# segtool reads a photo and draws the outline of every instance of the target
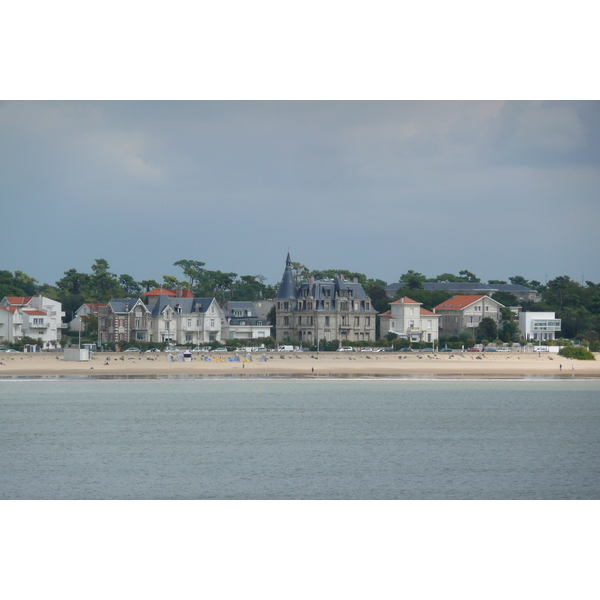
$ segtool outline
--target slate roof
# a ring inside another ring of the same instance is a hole
[[[536,293],[535,290],[519,284],[496,284],[456,282],[422,282],[423,289],[428,291],[437,290],[442,290],[458,292],[485,292],[486,294],[492,292],[525,293]],[[398,289],[404,285],[399,282],[387,285],[385,290],[390,292]]]
[[[113,313],[124,313],[131,312],[136,304],[141,304],[147,311],[147,307],[139,299],[135,298],[114,298],[109,301],[108,305]]]
[[[192,314],[190,313],[201,314],[205,313],[214,299],[213,297],[201,298],[173,298],[162,294],[151,308],[151,317],[159,316],[168,305],[175,310],[177,306],[181,306],[181,310],[182,314]]]
[[[277,296],[278,299],[296,299],[296,286],[291,266],[291,261],[289,251],[286,260],[286,265]]]

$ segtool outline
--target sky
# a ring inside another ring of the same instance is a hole
[[[485,281],[519,275],[544,282],[559,275],[600,282],[600,103],[592,101],[7,101],[0,103],[0,206],[3,212],[1,269],[22,271],[44,283],[54,283],[71,267],[87,273],[97,257],[108,260],[111,272],[160,281],[163,275],[184,276],[173,263],[181,259],[202,260],[208,269],[265,276],[270,284],[280,280],[287,255],[311,269],[347,269],[392,283],[410,268],[429,277],[467,269]]]

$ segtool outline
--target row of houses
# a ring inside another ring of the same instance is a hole
[[[401,338],[417,342],[434,342],[444,335],[457,335],[466,329],[474,331],[487,316],[499,324],[504,306],[487,294],[459,294],[429,310],[407,296],[390,303],[390,310],[378,315],[369,297],[357,279],[349,280],[340,275],[335,278],[297,283],[294,278],[289,252],[276,300],[260,300],[255,302],[231,301],[220,306],[214,297],[194,298],[190,291],[159,288],[146,292],[141,298],[115,298],[104,304],[83,304],[68,327],[80,331],[91,314],[98,317],[98,337],[100,342],[164,342],[199,345],[236,339],[249,340],[271,337],[274,331],[269,321],[269,312],[275,307],[275,339],[279,342],[297,340],[308,345],[318,340],[367,342],[376,340],[376,318],[380,319],[380,337],[393,333]],[[0,340],[13,341],[25,335],[43,340],[46,347],[56,347],[61,335],[62,312],[60,303],[38,295],[32,298],[4,298],[0,304]],[[521,313],[519,307],[513,307],[525,339],[552,340],[560,330],[560,320],[552,313]],[[532,290],[518,290],[511,286],[511,293],[519,293],[527,300]],[[483,286],[487,284],[446,284],[454,286]]]
[[[483,318],[489,317],[497,324],[501,322],[503,305],[488,295],[500,291],[513,293],[522,300],[536,299],[536,292],[524,286],[508,284],[447,284],[441,283],[423,284],[430,289],[455,290],[461,292],[430,310],[423,308],[422,304],[406,297],[390,302],[390,310],[378,315],[372,306],[371,300],[356,278],[349,282],[340,275],[332,279],[313,280],[296,285],[293,275],[289,252],[276,301],[276,340],[281,341],[293,339],[308,343],[318,339],[348,341],[375,341],[376,315],[380,320],[380,337],[394,332],[400,338],[418,342],[434,342],[442,335],[456,336],[466,329],[475,332]],[[511,307],[525,339],[552,340],[560,329],[560,320],[555,318],[554,313],[522,313],[519,307]],[[392,297],[401,284],[393,284],[385,290]],[[489,293],[471,294],[463,293],[479,289]]]

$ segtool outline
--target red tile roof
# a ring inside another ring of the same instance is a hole
[[[184,289],[182,292],[181,297],[184,298],[192,298],[194,297],[190,290],[188,289]]]
[[[146,291],[143,295],[149,296],[153,296],[166,295],[172,297],[176,297],[177,293],[173,290],[167,289],[160,287],[152,290]]]
[[[7,295],[6,299],[11,305],[22,306],[28,304],[32,299],[32,297],[8,297]]]
[[[421,307],[420,310],[420,314],[423,315],[431,315],[435,314],[433,312]]]
[[[0,306],[0,309],[2,309],[6,311],[14,314],[17,310],[17,307],[15,306],[7,306],[9,307],[4,306]]]
[[[47,313],[46,312],[35,309],[25,309],[27,308],[23,309],[23,312],[29,315],[39,315],[46,316]]]
[[[413,304],[422,304],[413,300],[408,297],[403,297],[389,304],[401,304],[399,303],[406,304],[410,303]]]
[[[458,310],[462,309],[479,300],[485,297],[485,295],[457,295],[441,303],[434,308],[434,310]]]

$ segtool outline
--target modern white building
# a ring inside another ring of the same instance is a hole
[[[544,340],[552,340],[556,339],[556,332],[561,331],[561,320],[556,318],[554,312],[521,312],[519,315],[519,327],[525,339]]]
[[[380,334],[382,338],[389,333],[395,333],[401,338],[413,341],[433,342],[439,338],[439,321],[440,315],[434,313],[426,309],[422,308],[421,303],[415,301],[408,297],[403,297],[394,302],[390,303],[391,310],[380,315]]]

